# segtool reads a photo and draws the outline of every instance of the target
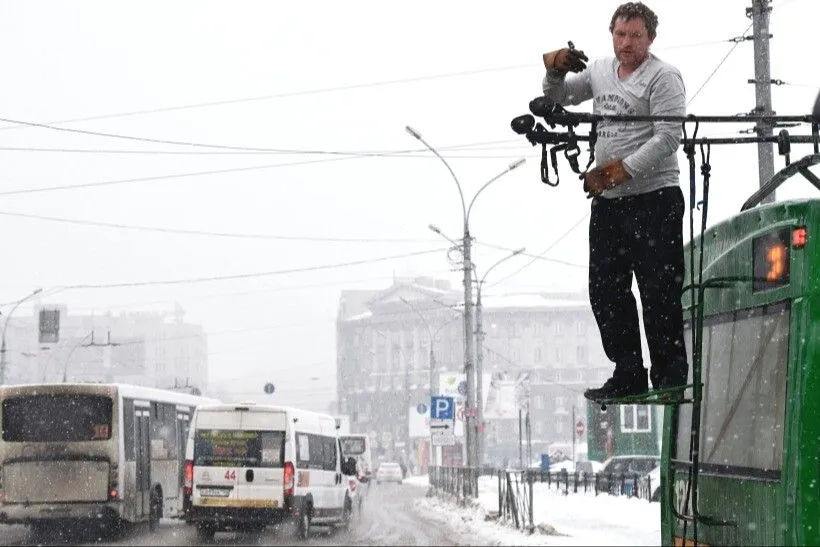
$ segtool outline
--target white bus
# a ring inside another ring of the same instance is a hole
[[[369,435],[363,434],[346,434],[339,436],[343,458],[352,457],[356,460],[359,478],[366,481],[371,477],[373,470],[372,454]]]
[[[214,399],[170,391],[120,384],[41,384],[0,386],[0,523],[28,524],[39,531],[58,524],[81,521],[95,521],[116,533],[123,522],[149,522],[153,531],[162,517],[180,517],[182,513],[184,452],[191,416],[197,405],[219,402]]]
[[[342,461],[335,420],[331,415],[287,407],[244,403],[200,406],[194,415],[189,434],[185,467],[186,522],[196,525],[200,540],[211,540],[217,531],[228,530],[258,529],[285,522],[293,522],[298,536],[305,539],[309,537],[312,524],[347,526],[351,524],[356,496],[354,460]]]

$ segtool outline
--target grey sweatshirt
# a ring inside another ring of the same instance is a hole
[[[593,113],[604,115],[685,115],[685,89],[680,71],[650,53],[646,60],[627,79],[619,80],[617,73],[619,62],[614,58],[595,59],[580,73],[567,76],[549,69],[543,81],[543,95],[562,105],[576,105],[593,98]],[[676,153],[681,141],[681,122],[611,122],[605,121],[598,124],[598,138],[595,148],[596,164],[600,165],[612,159],[623,159],[626,171],[633,177],[624,184],[603,192],[605,199],[640,194],[679,184],[679,167]]]

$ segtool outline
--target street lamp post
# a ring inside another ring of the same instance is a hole
[[[0,385],[5,384],[6,370],[6,354],[7,350],[6,343],[6,334],[9,322],[12,315],[19,305],[36,295],[42,292],[42,288],[38,288],[28,295],[17,301],[6,316],[4,323],[0,345]]]
[[[505,174],[523,164],[526,160],[522,158],[510,164],[505,170],[489,180],[477,191],[467,207],[461,185],[449,164],[438,151],[424,140],[420,133],[407,125],[405,130],[412,136],[418,140],[440,160],[446,166],[458,189],[461,202],[463,217],[463,269],[464,303],[465,372],[467,379],[467,392],[465,404],[465,438],[467,449],[467,467],[474,467],[476,459],[476,447],[474,437],[474,423],[472,413],[475,406],[475,377],[473,367],[474,343],[472,309],[472,279],[471,238],[469,228],[469,215],[477,197],[492,183]]]
[[[492,265],[479,280],[475,271],[473,272],[476,277],[476,289],[477,293],[476,300],[476,367],[477,388],[476,390],[477,402],[477,419],[478,425],[476,438],[477,456],[476,465],[480,467],[483,463],[485,433],[484,428],[483,381],[483,344],[484,338],[483,323],[482,292],[484,282],[491,271],[503,262],[524,252],[526,248],[522,247],[513,251]]]

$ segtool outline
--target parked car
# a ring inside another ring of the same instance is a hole
[[[377,484],[384,482],[395,482],[402,485],[403,475],[401,467],[398,462],[382,462],[379,466],[376,475],[376,480]]]
[[[600,462],[592,460],[588,461],[582,461],[574,462],[570,460],[566,460],[561,462],[555,463],[550,466],[550,473],[556,473],[566,470],[567,473],[572,474],[576,471],[589,475],[593,475],[599,472],[603,469],[603,464]]]
[[[596,475],[596,487],[598,492],[606,492],[614,494],[633,495],[636,476],[639,482],[651,471],[659,465],[661,459],[657,456],[637,455],[623,455],[613,457],[604,462],[601,472]]]

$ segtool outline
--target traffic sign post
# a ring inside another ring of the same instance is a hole
[[[431,396],[430,415],[430,424],[431,444],[436,446],[455,445],[455,436],[454,432],[455,426],[455,408],[454,399],[451,397]]]

